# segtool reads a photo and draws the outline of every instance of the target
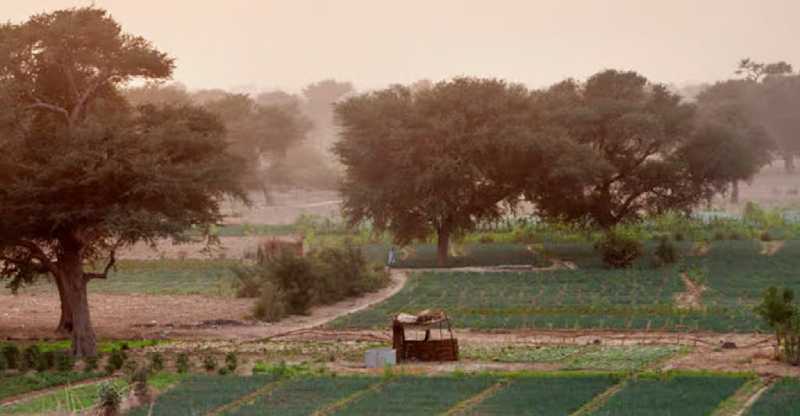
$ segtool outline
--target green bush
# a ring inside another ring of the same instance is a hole
[[[154,372],[158,372],[164,369],[164,365],[163,356],[159,352],[155,352],[150,354],[150,369]]]
[[[8,364],[4,354],[0,354],[0,374],[8,369]]]
[[[56,351],[46,351],[40,354],[38,362],[36,366],[36,371],[41,372],[49,370],[53,368],[56,364]]]
[[[235,371],[238,365],[238,360],[237,356],[235,352],[230,352],[226,354],[225,358],[225,362],[226,364],[224,368],[225,368],[231,372]]]
[[[56,369],[60,372],[68,372],[74,370],[75,361],[72,355],[65,351],[59,351],[55,353],[54,362]]]
[[[121,349],[116,348],[112,350],[108,360],[108,368],[110,368],[114,371],[122,369],[127,359],[127,354]]]
[[[99,364],[99,359],[100,357],[98,353],[98,356],[89,357],[85,357],[84,360],[84,372],[92,372],[96,370],[98,368]]]
[[[22,355],[22,365],[21,369],[25,370],[36,369],[40,363],[42,353],[38,346],[34,344],[24,349]]]
[[[112,383],[108,382],[101,384],[98,390],[98,407],[103,410],[103,414],[110,415],[118,414],[121,402],[122,402],[122,395],[120,391],[118,391]]]
[[[2,352],[6,362],[8,369],[18,369],[20,362],[20,351],[18,347],[14,344],[10,344],[3,347]]]
[[[313,251],[304,257],[300,257],[289,251],[283,251],[259,264],[248,268],[237,268],[234,272],[238,278],[235,284],[239,296],[253,296],[257,282],[257,300],[254,310],[254,317],[268,321],[277,321],[289,314],[306,314],[311,307],[318,304],[329,304],[377,290],[385,286],[389,280],[388,275],[380,265],[369,264],[361,249],[346,240],[341,247],[328,247]]]
[[[178,373],[186,373],[189,371],[190,367],[189,357],[187,353],[179,353],[176,359],[176,369]]]
[[[621,268],[630,267],[634,261],[643,255],[644,251],[642,242],[631,232],[625,231],[616,228],[608,231],[605,234],[595,245],[595,249],[601,253],[603,261],[606,265],[615,268]]]
[[[206,355],[203,359],[203,366],[206,370],[206,371],[210,372],[214,371],[217,367],[217,362],[216,358],[212,355]]]
[[[784,288],[780,290],[771,286],[765,293],[760,304],[756,306],[755,311],[770,327],[774,329],[779,350],[779,358],[793,365],[800,365],[800,309],[794,303],[794,290]]]
[[[656,263],[659,265],[672,264],[677,261],[679,256],[677,248],[668,237],[662,237],[659,241],[659,243],[655,250],[654,255],[656,259]]]

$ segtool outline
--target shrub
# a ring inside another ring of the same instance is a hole
[[[14,344],[10,344],[3,347],[2,352],[6,362],[8,369],[18,369],[20,362],[20,351],[18,347]]]
[[[670,264],[675,263],[678,259],[678,252],[677,248],[668,237],[662,237],[659,241],[659,243],[655,250],[654,255],[659,265]]]
[[[122,368],[123,373],[127,375],[129,377],[131,377],[136,370],[137,370],[138,366],[137,362],[134,360],[126,360]]]
[[[0,374],[8,369],[8,364],[4,354],[0,354]]]
[[[759,237],[762,242],[770,242],[774,240],[774,239],[769,231],[765,231],[761,233]]]
[[[36,371],[43,372],[53,368],[56,364],[56,352],[52,351],[44,351],[39,357],[38,362],[36,366]],[[60,350],[59,353],[63,353]]]
[[[163,356],[159,352],[155,352],[150,355],[150,369],[154,372],[158,372],[164,369],[164,365]]]
[[[349,241],[345,241],[342,247],[328,247],[310,253],[305,257],[300,257],[289,251],[285,250],[267,258],[264,262],[246,269],[239,268],[235,271],[239,277],[236,287],[240,294],[249,296],[254,292],[255,280],[259,281],[258,290],[259,300],[255,304],[254,314],[257,318],[269,321],[276,321],[288,314],[306,314],[311,306],[318,304],[327,304],[380,289],[390,281],[388,275],[382,266],[370,264],[360,249]]]
[[[108,367],[112,368],[112,372],[118,370],[122,369],[127,359],[127,355],[122,349],[114,348],[111,353],[108,360]]]
[[[256,267],[235,267],[231,269],[234,275],[233,285],[238,298],[255,298],[260,296],[263,280],[260,268]]]
[[[22,369],[26,370],[35,369],[39,365],[41,358],[41,351],[37,345],[31,345],[23,350],[22,357]]]
[[[150,400],[150,396],[148,386],[148,381],[150,373],[148,368],[143,366],[136,369],[130,376],[130,383],[132,386],[134,394],[140,403],[148,403]]]
[[[206,371],[210,372],[214,371],[217,367],[217,362],[216,358],[212,355],[206,355],[203,359],[203,365],[206,370]]]
[[[100,356],[96,356],[90,357],[86,357],[82,360],[84,360],[84,372],[92,372],[96,370],[98,368]]]
[[[190,368],[189,357],[187,353],[178,353],[176,360],[176,369],[178,373],[184,373],[188,372]]]
[[[285,303],[285,294],[278,288],[276,284],[270,281],[265,281],[261,284],[259,297],[254,307],[254,316],[258,319],[268,322],[277,322],[287,315],[287,307]]]
[[[56,369],[60,372],[68,372],[74,370],[75,361],[72,355],[65,351],[59,351],[55,356],[55,365]]]
[[[235,371],[238,365],[238,359],[236,353],[232,352],[230,352],[226,354],[225,359],[226,366],[223,368],[225,368],[231,372]]]
[[[118,415],[120,406],[122,400],[122,396],[112,383],[107,382],[100,385],[98,391],[98,405],[102,412],[104,416]]]
[[[794,292],[790,289],[784,288],[780,290],[771,286],[765,293],[760,304],[755,308],[755,312],[775,331],[780,359],[794,365],[800,364],[800,312],[794,302]]]
[[[618,229],[611,229],[605,233],[603,237],[595,244],[595,249],[601,252],[604,263],[609,266],[615,268],[622,268],[631,266],[636,259],[642,256],[644,251],[642,243],[632,233],[622,231]]]

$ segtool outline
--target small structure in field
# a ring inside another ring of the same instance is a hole
[[[304,256],[304,236],[293,235],[291,236],[273,236],[259,242],[257,253],[257,259],[259,263],[264,263],[277,256],[285,252],[291,253],[299,257]]]
[[[445,312],[426,310],[416,315],[402,313],[395,316],[393,320],[393,348],[396,352],[397,362],[410,361],[458,361],[458,343],[453,334],[451,323]],[[418,332],[420,336],[415,339],[408,339],[406,330]]]

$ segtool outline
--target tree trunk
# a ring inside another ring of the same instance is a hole
[[[439,267],[444,267],[447,265],[449,250],[450,230],[445,226],[438,228],[437,233],[438,240],[437,243],[437,263]]]
[[[783,159],[784,157],[784,162],[785,172],[789,174],[793,174],[795,171],[794,155],[788,152],[784,154]]]
[[[734,180],[731,184],[732,189],[730,201],[732,203],[738,203],[739,201],[739,182],[738,180]]]
[[[57,286],[60,300],[61,310],[61,314],[58,326],[56,329],[56,333],[67,335],[72,333],[73,323],[72,310],[70,306],[69,299],[66,295],[66,292],[64,288],[64,284],[61,277],[56,276],[54,277]]]
[[[72,354],[76,357],[96,356],[96,336],[91,323],[87,292],[87,281],[84,276],[83,267],[80,257],[79,251],[72,253],[65,253],[60,262],[65,296],[72,311]]]

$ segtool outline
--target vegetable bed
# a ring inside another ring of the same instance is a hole
[[[158,397],[152,412],[152,416],[192,416],[206,413],[221,406],[232,402],[276,380],[275,376],[261,375],[248,377],[226,376],[194,375],[189,377],[179,384]],[[143,416],[148,415],[149,408],[140,407],[130,412],[129,416]]]
[[[391,381],[377,392],[371,392],[334,414],[338,415],[413,415],[428,416],[444,412],[458,403],[480,393],[498,381],[495,377],[476,376],[459,378],[447,377],[400,377]]]
[[[800,380],[793,378],[784,378],[767,390],[756,402],[747,414],[749,416],[766,416],[795,415],[800,414]]]
[[[260,397],[253,402],[223,414],[230,416],[254,416],[267,415],[300,416],[309,415],[322,408],[346,397],[358,391],[363,390],[378,382],[375,378],[359,377],[323,377],[319,378],[302,378],[288,382]]]
[[[683,416],[708,415],[724,400],[735,393],[749,378],[742,376],[725,375],[717,376],[698,374],[686,374],[664,378],[658,375],[644,375],[636,380],[631,381],[620,391],[614,395],[599,409],[591,414],[595,416],[610,416],[639,415],[660,416],[679,415]]]
[[[587,402],[613,385],[619,382],[618,378],[608,375],[595,375],[567,374],[527,377],[517,377],[512,379],[509,384],[490,397],[472,409],[466,414],[476,416],[515,415],[558,416],[571,414]]]

